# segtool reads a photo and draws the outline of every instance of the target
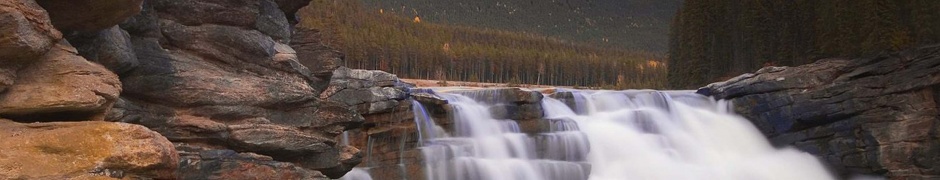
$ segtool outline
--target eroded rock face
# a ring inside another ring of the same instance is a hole
[[[172,179],[176,177],[179,156],[171,143],[159,134],[139,125],[109,122],[64,122],[23,124],[0,118],[0,179],[92,179],[105,177],[118,178],[145,178]]]
[[[724,82],[712,84],[698,92],[724,99],[732,99],[737,112],[747,117],[777,145],[791,145],[815,155],[842,174],[868,174],[883,175],[893,179],[927,179],[940,178],[940,124],[940,112],[937,98],[940,85],[940,46],[932,46],[895,53],[881,55],[871,58],[848,60],[832,59],[797,67],[771,67]]]
[[[190,147],[206,148],[215,153],[225,151],[224,155],[214,156],[188,155],[185,170],[196,174],[182,179],[271,177],[294,178],[319,177],[320,173],[332,178],[339,178],[359,162],[360,153],[358,149],[340,144],[335,140],[343,131],[360,126],[363,117],[342,103],[322,99],[318,96],[328,84],[329,77],[319,76],[297,61],[306,55],[295,50],[290,45],[291,29],[285,14],[273,0],[200,0],[147,0],[143,6],[143,11],[119,26],[124,30],[113,32],[106,31],[91,39],[86,54],[100,53],[111,46],[96,45],[95,42],[116,42],[125,31],[129,36],[130,46],[140,65],[125,65],[129,61],[113,60],[96,60],[112,67],[133,67],[131,68],[111,68],[120,72],[125,91],[110,115],[108,120],[141,124],[161,133],[173,142],[186,143]],[[260,173],[283,168],[284,173]],[[238,173],[240,168],[245,168],[246,173]]]
[[[35,60],[36,61],[20,70],[17,75],[16,82],[0,95],[0,117],[3,117],[25,122],[34,121],[68,121],[91,120],[102,120],[106,112],[117,99],[121,90],[121,83],[115,75],[100,65],[89,62],[79,56],[74,48],[62,42],[58,44],[42,57]]]
[[[42,57],[62,36],[60,32],[54,29],[48,16],[45,11],[32,0],[9,0],[7,1],[0,1],[0,24],[4,24],[0,28],[0,62],[0,94],[15,82],[17,71],[23,67],[31,63],[37,58]]]

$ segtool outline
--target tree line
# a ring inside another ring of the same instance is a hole
[[[823,58],[852,58],[908,48],[940,42],[940,1],[932,0],[728,0],[686,0],[675,17],[670,34],[668,80],[671,88],[697,88],[712,82],[721,81],[739,74],[754,71],[765,66],[795,66],[810,63]]]
[[[651,52],[598,47],[534,34],[481,28],[420,22],[379,9],[366,7],[358,0],[316,0],[300,12],[301,25],[322,30],[326,44],[339,49],[346,54],[345,66],[362,69],[376,69],[390,72],[406,78],[482,82],[624,88],[665,88],[666,66],[662,56]]]

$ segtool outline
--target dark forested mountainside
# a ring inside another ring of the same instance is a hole
[[[588,42],[600,46],[646,50],[657,52],[666,52],[667,46],[669,23],[681,3],[681,0],[362,0],[369,5],[405,17],[420,16],[424,21],[457,25],[482,27],[520,32],[531,32],[570,40]]]
[[[940,1],[932,0],[790,0],[786,1],[770,0],[736,1],[722,0],[685,1],[674,21],[670,34],[669,83],[673,88],[696,88],[765,66],[791,66],[809,63],[822,58],[852,58],[927,44],[940,43]]]
[[[359,0],[314,0],[310,6],[299,13],[301,25],[323,30],[322,34],[331,46],[340,49],[347,57],[344,65],[351,68],[384,70],[406,78],[488,82],[605,87],[614,88],[665,88],[665,65],[657,54],[645,51],[630,51],[619,48],[607,48],[570,42],[533,34],[432,23],[402,17],[383,10],[365,7]]]

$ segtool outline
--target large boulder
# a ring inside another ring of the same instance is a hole
[[[122,123],[104,122],[64,122],[23,124],[0,118],[0,179],[97,179],[101,178],[168,179],[175,179],[179,157],[173,145],[164,137],[142,126]]]
[[[66,1],[56,0],[36,0],[42,7],[48,11],[54,25],[60,30],[67,32],[75,31],[80,32],[93,32],[108,28],[123,22],[127,18],[137,14],[140,12],[143,0],[70,0]]]
[[[62,38],[61,33],[54,28],[51,23],[48,16],[42,8],[32,0],[8,0],[6,1],[0,1],[0,24],[4,24],[0,28],[0,62],[0,93],[15,82],[16,74],[19,69],[45,54],[57,42]]]
[[[931,179],[940,178],[940,128],[940,100],[940,67],[940,46],[931,46],[894,53],[888,53],[868,58],[850,60],[828,59],[811,64],[797,67],[770,67],[723,82],[713,84],[699,90],[701,94],[711,95],[721,99],[731,99],[737,112],[747,117],[777,145],[791,145],[817,156],[842,174],[866,174],[883,175],[893,179]]]
[[[89,62],[79,56],[74,48],[62,42],[42,57],[35,60],[36,62],[29,65],[20,70],[16,79],[16,83],[9,87],[7,91],[0,94],[0,117],[21,121],[64,121],[87,120],[102,120],[107,111],[117,99],[121,89],[121,83],[115,75],[100,65]]]

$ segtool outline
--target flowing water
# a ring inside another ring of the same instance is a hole
[[[575,106],[570,107],[560,100],[544,97],[542,104],[546,119],[550,119],[551,131],[529,136],[520,132],[516,121],[493,119],[487,109],[494,104],[484,104],[464,95],[443,93],[436,93],[448,100],[454,107],[455,132],[451,132],[453,137],[429,138],[424,148],[429,180],[488,180],[511,179],[534,180],[544,179],[552,180],[589,179],[597,180],[658,179],[732,179],[749,180],[772,179],[790,180],[795,179],[833,179],[818,160],[806,153],[791,149],[776,149],[746,120],[729,112],[729,103],[714,100],[686,91],[573,91]]]
[[[533,134],[522,133],[518,121],[492,118],[490,108],[506,102],[493,102],[475,94],[434,93],[448,101],[452,108],[454,126],[452,132],[446,132],[432,120],[420,103],[415,103],[416,123],[420,132],[427,180],[574,180],[581,179],[604,180],[657,180],[689,179],[706,180],[817,180],[834,179],[817,159],[809,154],[792,149],[779,149],[772,147],[762,134],[745,119],[731,113],[728,102],[718,101],[686,91],[570,91],[574,96],[568,106],[561,100],[544,97],[541,104],[549,131]]]

